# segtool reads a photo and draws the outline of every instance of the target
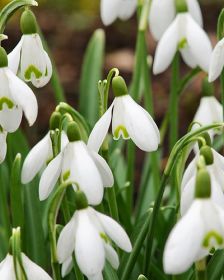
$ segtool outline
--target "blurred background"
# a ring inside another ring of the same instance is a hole
[[[131,78],[134,61],[134,54],[137,28],[135,15],[131,20],[125,22],[119,21],[108,27],[104,27],[101,21],[99,11],[100,1],[80,0],[39,0],[39,7],[33,9],[42,30],[52,52],[52,56],[55,61],[59,74],[61,82],[64,88],[68,102],[78,109],[81,68],[85,50],[89,40],[95,29],[100,28],[104,28],[106,35],[106,53],[104,67],[104,77],[106,77],[108,70],[114,67],[118,67],[121,73],[129,82]],[[40,136],[48,130],[48,119],[56,105],[51,87],[50,85],[42,89],[34,89],[40,103],[38,121],[36,127],[31,134],[29,127],[28,133],[33,137],[30,137],[31,144],[35,143]],[[180,116],[181,120],[180,134],[185,133],[187,128],[193,117],[200,100],[201,79],[196,79],[194,83],[185,91],[181,99]],[[153,78],[153,86],[156,121],[160,124],[168,105],[170,70]],[[200,3],[202,8],[204,20],[204,28],[208,32],[214,46],[216,42],[216,26],[219,13],[224,6],[224,0],[201,0]],[[6,33],[9,37],[9,40],[2,42],[8,51],[12,50],[20,39],[21,33],[19,27],[19,20],[20,12],[18,12],[16,17],[11,18],[7,26]],[[148,47],[149,53],[153,56],[156,44],[149,32],[148,37]],[[8,2],[8,0],[0,0],[0,8]],[[217,82],[216,89],[216,93],[219,97],[219,85]],[[189,69],[182,65],[183,72]],[[26,123],[24,129],[27,129]]]

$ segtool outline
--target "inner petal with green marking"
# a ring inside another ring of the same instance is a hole
[[[186,38],[182,38],[179,42],[178,45],[178,49],[184,49],[187,45],[187,39]]]
[[[223,238],[218,232],[214,231],[211,231],[207,233],[203,240],[203,244],[202,242],[203,247],[207,248],[211,248],[214,247],[215,242],[218,246],[224,245],[223,244]]]
[[[129,139],[130,137],[126,129],[123,125],[119,125],[119,127],[118,125],[114,131],[113,136],[114,134],[114,139],[117,140],[122,136],[123,139]]]
[[[104,232],[100,232],[100,237],[106,242],[104,243],[109,243],[109,240],[107,236]]]
[[[12,100],[7,97],[4,96],[0,98],[0,110],[3,110],[3,105],[6,104],[6,106],[9,108],[7,109],[12,109],[14,106],[14,104]]]
[[[63,175],[63,181],[67,181],[69,179],[70,175],[70,170],[67,170]]]
[[[27,80],[31,80],[31,78],[32,74],[34,74],[37,80],[38,79],[42,77],[42,73],[37,67],[33,65],[29,65],[29,66],[26,70],[24,74],[25,79]]]

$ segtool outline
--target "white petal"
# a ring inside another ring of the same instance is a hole
[[[57,249],[58,259],[60,263],[63,263],[67,261],[70,256],[72,256],[75,246],[75,237],[77,225],[77,218],[76,211],[74,215],[71,219],[66,225],[61,232],[57,243]]]
[[[195,58],[197,65],[201,67],[206,73],[209,69],[209,65],[212,52],[212,48],[210,40],[209,40],[208,36],[202,28],[194,21],[192,17],[188,14],[187,17],[187,29],[186,31],[187,41],[190,48],[191,52]]]
[[[90,153],[97,167],[102,179],[104,187],[112,187],[114,183],[114,179],[113,174],[109,166],[106,161],[105,161],[103,157],[102,157],[97,153],[93,151],[90,152]]]
[[[39,266],[33,262],[24,254],[22,254],[22,260],[25,271],[28,279],[37,280],[52,280],[52,278]]]
[[[153,0],[150,8],[149,21],[150,29],[154,38],[158,41],[162,36],[166,30],[175,18],[175,8],[174,1],[172,0]]]
[[[99,274],[89,277],[88,276],[88,280],[103,280],[103,276],[102,273],[99,273]]]
[[[171,63],[174,57],[177,50],[178,43],[179,37],[179,25],[180,15],[177,15],[175,19],[172,23],[164,33],[157,46],[155,54],[153,69],[153,74],[157,74],[161,73],[167,69]]]
[[[170,234],[166,243],[163,257],[164,271],[168,274],[179,274],[186,271],[193,263],[196,256],[200,248],[204,233],[203,229],[203,225],[200,213],[201,206],[200,201],[196,200],[195,201],[185,216],[183,216],[173,229]]]
[[[152,118],[147,111],[146,111],[139,105],[128,95],[119,98],[123,102],[125,110],[125,125],[129,135],[133,141],[141,150],[149,152],[149,151],[153,151],[157,150],[160,142],[160,134],[157,126]]]
[[[40,179],[39,186],[39,198],[41,201],[46,199],[52,191],[57,182],[58,179],[61,173],[62,163],[63,157],[63,153],[59,153],[48,165],[44,171]]]
[[[118,17],[123,20],[126,20],[130,18],[134,13],[136,9],[137,5],[137,0],[122,0],[121,2],[120,0],[120,5],[118,7]],[[114,3],[114,0],[113,1]]]
[[[101,118],[98,121],[95,125],[89,137],[87,146],[88,146],[89,149],[94,151],[98,153],[99,150],[108,132],[110,125],[112,116],[113,102],[111,105]]]
[[[190,163],[184,173],[181,184],[181,188],[182,192],[183,190],[192,177],[195,176],[196,172],[196,165],[198,158],[196,155],[195,157]]]
[[[98,274],[100,274],[103,269],[105,261],[105,255],[103,243],[98,232],[93,225],[89,218],[88,213],[85,208],[85,210],[78,210],[78,225],[76,233],[75,252],[76,260],[79,267],[83,274],[84,274],[88,277],[92,277]]]
[[[15,106],[11,109],[10,110],[6,104],[5,105],[4,103],[3,108],[0,112],[0,124],[3,128],[5,130],[8,132],[13,132],[17,130],[20,125],[22,118],[22,108],[17,106]]]
[[[16,280],[16,278],[14,270],[13,262],[13,258],[12,256],[8,254],[6,257],[1,263],[0,275],[0,279],[9,280]]]
[[[3,131],[4,132],[0,132],[0,163],[2,163],[5,159],[7,151],[7,144],[6,140],[7,136],[7,132]]]
[[[73,267],[73,261],[72,257],[69,257],[62,265],[61,273],[62,277],[63,278],[68,275],[71,271]]]
[[[101,17],[104,24],[105,25],[109,25],[113,23],[116,19],[118,15],[118,11],[120,2],[120,0],[112,0],[114,1],[108,0],[101,0]]]
[[[196,179],[194,175],[188,182],[184,188],[181,194],[180,208],[181,216],[184,216],[190,207],[194,199],[195,189],[195,181]]]
[[[17,45],[13,50],[13,51],[8,54],[8,67],[15,73],[13,74],[17,74],[19,66],[20,61],[21,49],[23,42],[23,36]]]
[[[77,141],[70,144],[73,145],[72,155],[73,155],[72,161],[70,163],[70,180],[77,183],[82,191],[84,192],[87,197],[89,204],[96,205],[102,202],[103,196],[103,183],[99,172],[96,165],[90,155],[84,142],[80,141]],[[70,149],[66,149],[65,159],[69,152],[70,154]],[[63,166],[63,173],[66,172],[66,168]]]
[[[113,248],[112,246],[108,244],[104,244],[106,256],[106,258],[109,262],[113,268],[117,270],[119,266],[119,258],[117,253]]]
[[[127,252],[129,252],[132,250],[132,246],[129,238],[124,229],[114,220],[108,216],[107,216],[96,211],[95,212],[96,214],[100,220],[101,223],[106,234],[123,250]]]
[[[36,98],[32,90],[21,80],[16,76],[14,74],[11,70],[7,69],[6,73],[9,80],[9,84],[10,92],[13,98],[18,105],[21,106],[27,119],[30,126],[34,123],[37,117],[38,110],[38,106]]]
[[[213,50],[210,62],[209,73],[209,82],[213,82],[215,80],[219,77],[222,71],[224,64],[224,38],[218,42]]]
[[[180,50],[182,57],[184,61],[189,67],[194,68],[198,65],[197,64],[195,61],[193,54],[192,54],[190,49],[188,45],[185,48],[181,49]]]
[[[196,22],[202,27],[203,25],[203,20],[201,11],[200,6],[197,0],[187,0],[186,3],[187,1],[188,10],[191,15]]]
[[[30,182],[47,162],[52,156],[52,145],[50,137],[50,136],[49,132],[45,137],[32,148],[28,154],[23,164],[21,178],[23,184],[26,184]]]

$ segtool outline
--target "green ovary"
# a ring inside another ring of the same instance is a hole
[[[179,42],[178,45],[178,49],[184,49],[186,47],[187,43],[187,42],[186,38],[182,38]]]
[[[215,240],[218,245],[222,245],[223,243],[223,239],[221,235],[215,231],[211,231],[207,233],[203,240],[203,244],[202,242],[203,247],[207,248],[211,247],[210,242],[211,244],[211,239],[214,240]]]
[[[120,136],[121,134],[124,139],[128,139],[130,138],[128,133],[125,127],[121,125],[117,126],[113,134],[114,134],[114,139],[116,140],[120,138]]]
[[[30,65],[26,70],[24,74],[25,79],[27,80],[31,80],[31,76],[33,72],[34,74],[37,80],[38,79],[42,77],[42,72],[33,65]]]
[[[0,110],[3,110],[3,105],[6,104],[9,109],[11,109],[15,106],[14,105],[13,101],[6,97],[2,97],[1,99],[0,97]]]
[[[70,170],[66,171],[63,175],[63,181],[67,181],[69,179],[70,175]]]

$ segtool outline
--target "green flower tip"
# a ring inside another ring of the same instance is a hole
[[[75,201],[77,210],[86,209],[88,206],[88,201],[85,194],[81,191],[76,191],[75,194]]]
[[[202,155],[204,157],[206,165],[210,165],[213,164],[214,160],[214,157],[212,152],[211,147],[210,147],[206,145],[204,146],[202,146],[200,150],[200,155]]]
[[[183,13],[188,12],[188,9],[187,5],[186,0],[175,0],[176,9],[177,13]]]
[[[0,68],[3,68],[8,66],[8,59],[7,54],[4,48],[2,47],[0,47]]]
[[[204,138],[205,141],[207,146],[211,147],[212,145],[211,139],[209,134],[207,133],[209,132],[205,132],[201,134],[200,133],[200,137]],[[199,150],[200,148],[201,150],[202,145],[201,141],[198,141]]]
[[[214,94],[214,87],[213,83],[209,83],[208,80],[207,76],[206,78],[203,79],[202,86],[202,95],[205,96],[213,96]]]
[[[81,140],[81,137],[80,133],[79,128],[76,122],[73,121],[69,123],[67,129],[67,135],[70,142],[78,141]]]
[[[37,25],[36,18],[34,14],[31,10],[25,10],[22,14],[20,21],[20,25],[22,33],[26,35],[33,34],[37,33]]]
[[[120,76],[117,76],[113,78],[112,83],[112,88],[115,96],[117,97],[125,95],[129,94],[128,93],[128,91],[125,80]]]
[[[210,176],[208,172],[204,167],[203,169],[199,169],[197,173],[196,180],[195,197],[198,198],[210,198],[211,196],[211,181]]]
[[[138,280],[148,280],[145,276],[141,274],[140,276],[139,274]]]
[[[61,120],[61,114],[58,112],[53,112],[53,113],[50,118],[50,125],[49,123],[50,127],[50,131],[51,130],[59,129]]]

